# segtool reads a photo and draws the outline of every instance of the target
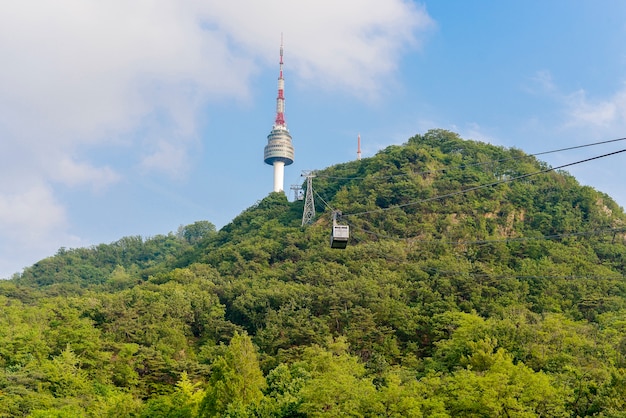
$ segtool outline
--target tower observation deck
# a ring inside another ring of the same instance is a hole
[[[274,182],[273,191],[278,192],[283,191],[284,177],[284,166],[292,164],[294,160],[294,149],[292,143],[292,138],[287,128],[284,115],[285,113],[284,83],[283,72],[283,44],[281,37],[280,56],[280,68],[278,82],[278,91],[275,122],[270,133],[267,138],[268,142],[264,150],[264,163],[274,166]]]

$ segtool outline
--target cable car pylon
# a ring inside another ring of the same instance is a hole
[[[307,178],[307,182],[305,200],[303,212],[302,223],[303,227],[308,224],[312,223],[315,216],[315,206],[313,194],[312,182],[312,178],[316,176],[314,171],[303,171],[302,176]]]

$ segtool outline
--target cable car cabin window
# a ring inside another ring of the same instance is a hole
[[[349,225],[335,225],[332,227],[331,242],[331,248],[337,248],[342,249],[346,248],[348,242],[349,236]]]

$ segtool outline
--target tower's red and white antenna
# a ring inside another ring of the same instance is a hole
[[[286,125],[284,116],[285,108],[284,88],[283,67],[283,36],[281,32],[280,58],[279,65],[278,92],[275,125],[278,126],[284,126]]]
[[[358,134],[358,138],[357,155],[357,160],[361,160],[361,141],[360,134]]]

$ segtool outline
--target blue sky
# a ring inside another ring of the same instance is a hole
[[[364,158],[434,127],[452,130],[467,138],[525,150],[530,153],[624,137],[626,128],[626,2],[615,0],[488,1],[320,0],[313,2],[277,0],[191,0],[135,1],[59,0],[53,4],[25,0],[4,5],[0,18],[0,187],[0,277],[8,277],[63,247],[70,248],[113,242],[124,236],[164,234],[198,220],[209,220],[219,228],[272,191],[272,168],[263,163],[263,150],[274,119],[280,36],[284,34],[286,117],[296,151],[296,163],[285,168],[285,188],[302,181],[301,170],[319,169],[356,158],[356,137],[361,134]],[[570,171],[581,182],[609,194],[623,207],[626,203],[626,162],[621,155],[573,167]],[[544,156],[553,167],[626,147],[621,143]]]

